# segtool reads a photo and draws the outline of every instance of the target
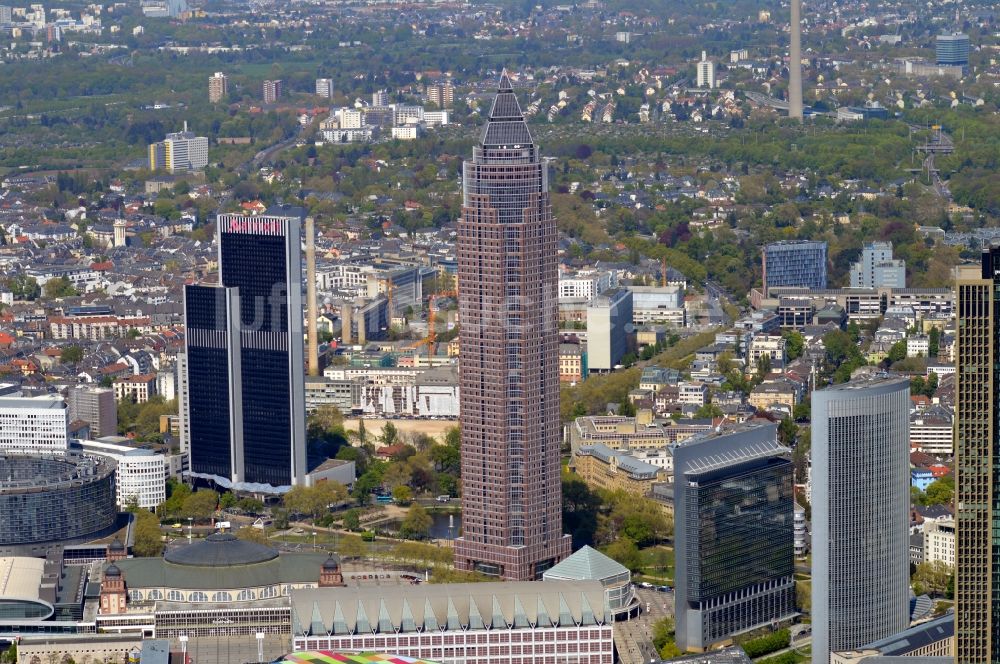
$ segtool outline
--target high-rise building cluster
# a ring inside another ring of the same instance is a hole
[[[991,625],[1000,624],[1000,593],[992,580],[1000,577],[1000,551],[995,532],[1000,512],[995,497],[1000,491],[1000,474],[995,463],[1000,451],[1000,429],[997,424],[1000,370],[996,359],[1000,350],[1000,247],[994,245],[982,253],[981,265],[959,265],[956,276],[957,315],[955,432],[957,529],[955,546],[956,658],[958,664],[1000,661],[1000,640]]]
[[[812,550],[812,604],[813,664],[828,664],[831,652],[855,650],[870,642],[896,634],[909,626],[910,607],[909,548],[909,423],[910,383],[906,377],[888,378],[875,376],[859,378],[844,384],[812,392],[811,460]]]
[[[680,648],[701,651],[726,641],[735,634],[769,626],[795,617],[793,473],[789,449],[778,444],[775,424],[763,424],[694,436],[677,445],[674,450],[675,580],[676,634]]]

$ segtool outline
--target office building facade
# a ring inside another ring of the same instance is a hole
[[[220,285],[185,287],[186,343],[186,412],[192,475],[229,486],[250,490],[271,491],[303,482],[305,466],[304,348],[302,314],[300,229],[304,214],[300,208],[278,208],[256,216],[225,214],[218,218]]]
[[[533,580],[570,553],[570,539],[562,534],[561,515],[556,243],[557,233],[548,193],[548,171],[532,140],[515,95],[505,71],[479,144],[473,148],[473,159],[464,163],[462,215],[458,223],[458,281],[460,321],[460,378],[463,496],[463,535],[455,543],[455,564],[459,569],[476,570],[509,580]]]
[[[827,243],[816,241],[783,241],[766,245],[762,253],[762,263],[763,285],[766,296],[772,287],[797,287],[813,289],[827,289]]]
[[[104,457],[115,462],[115,495],[118,508],[124,511],[133,504],[139,507],[152,510],[166,500],[167,460],[163,455],[152,450],[133,447],[108,440],[81,440],[74,443],[88,456]]]
[[[91,437],[99,437],[117,435],[117,405],[113,388],[87,385],[72,387],[67,391],[68,417],[71,422],[79,420],[87,423],[90,429]]]
[[[326,99],[332,98],[334,90],[333,80],[329,78],[317,78],[315,82],[315,94]]]
[[[389,651],[403,657],[413,657],[441,663],[484,662],[510,664],[547,663],[610,664],[615,660],[612,630],[613,617],[600,581],[553,580],[539,583],[426,584],[398,586],[297,589],[291,592],[292,645],[295,650]]]
[[[263,98],[264,104],[274,103],[282,97],[283,89],[283,82],[280,80],[264,80],[262,88]]]
[[[993,626],[1000,625],[1000,594],[993,582],[1000,577],[1000,548],[994,535],[998,512],[993,499],[1000,491],[1000,475],[995,467],[1000,451],[997,422],[998,373],[995,362],[1000,353],[1000,295],[1000,245],[984,250],[980,266],[958,266],[956,276],[957,332],[955,346],[955,396],[956,515],[955,588],[956,610],[956,663],[963,664],[1000,661],[1000,641]]]
[[[893,248],[891,242],[873,242],[865,245],[859,260],[852,264],[850,271],[850,287],[855,288],[905,288],[906,278],[906,272],[905,261],[893,258]]]
[[[675,605],[677,645],[685,650],[703,651],[738,634],[795,617],[793,473],[789,450],[777,443],[777,425],[764,424],[688,438],[674,449],[674,488],[676,572]]]
[[[149,146],[149,169],[154,170],[165,170],[171,173],[185,172],[199,170],[205,168],[208,163],[208,137],[197,136],[192,132],[187,131],[185,122],[185,130],[181,132],[168,133],[164,141],[154,143]]]
[[[848,651],[906,629],[909,624],[909,512],[910,498],[909,463],[909,379],[872,376],[812,392],[811,476],[813,581],[812,588],[813,664],[828,664],[831,652]]]
[[[228,78],[223,72],[215,72],[209,79],[209,101],[212,103],[218,103],[226,100],[228,96]]]
[[[608,290],[590,301],[587,308],[587,339],[588,369],[593,372],[610,372],[620,363],[628,349],[628,326],[631,326],[633,317],[633,295],[631,290],[623,288]]]
[[[960,33],[938,35],[936,39],[936,65],[967,67],[969,61],[970,47],[970,40],[968,35]]]
[[[57,396],[24,397],[16,396],[0,397],[0,450],[26,450],[38,452],[66,451],[68,444],[69,412],[63,399]]]

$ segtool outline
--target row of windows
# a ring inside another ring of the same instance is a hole
[[[282,588],[278,586],[268,586],[258,590],[246,589],[238,591],[216,591],[210,594],[202,591],[184,591],[173,589],[165,593],[159,589],[141,590],[135,589],[129,590],[129,601],[154,601],[161,600],[196,603],[211,602],[252,601],[258,599],[266,599],[288,594],[288,587]]]

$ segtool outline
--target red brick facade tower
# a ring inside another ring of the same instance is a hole
[[[340,567],[339,559],[332,555],[322,564],[318,587],[341,587],[345,585]]]
[[[116,565],[112,563],[105,570],[101,584],[99,613],[103,615],[112,615],[126,613],[127,593],[124,576]]]
[[[532,580],[570,553],[570,538],[561,532],[560,436],[557,319],[557,233],[548,193],[548,172],[534,145],[508,77],[505,71],[480,142],[464,166],[462,215],[458,225],[460,359],[463,535],[455,542],[455,564],[459,569],[476,570],[510,580]]]

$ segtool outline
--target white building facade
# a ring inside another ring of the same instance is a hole
[[[58,396],[23,397],[19,396],[5,396],[0,399],[0,450],[63,451],[68,447],[69,410],[64,400]]]
[[[163,455],[151,450],[136,448],[101,440],[81,440],[79,443],[85,454],[109,458],[117,462],[116,477],[116,501],[121,510],[133,504],[146,509],[153,509],[166,500],[167,463]]]

